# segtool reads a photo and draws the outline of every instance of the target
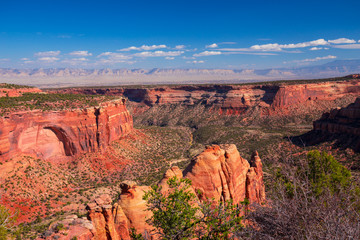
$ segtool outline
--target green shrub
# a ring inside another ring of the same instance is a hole
[[[147,202],[148,210],[152,211],[153,215],[147,222],[155,228],[153,233],[164,239],[229,239],[231,235],[243,228],[241,223],[242,217],[240,217],[241,207],[234,205],[231,201],[224,203],[217,204],[212,200],[208,200],[202,203],[199,203],[195,194],[190,191],[191,183],[189,179],[178,179],[175,176],[167,181],[170,190],[165,194],[161,193],[162,188],[156,185],[149,191],[145,193],[144,198]],[[142,236],[132,231],[132,235],[133,239],[141,239]]]
[[[318,195],[322,193],[325,190],[330,190],[331,194],[345,189],[350,185],[351,181],[351,172],[342,165],[331,155],[324,152],[320,152],[317,150],[312,150],[307,155],[307,159],[309,168],[308,175],[313,187],[313,191]]]

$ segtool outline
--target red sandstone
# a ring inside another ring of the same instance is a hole
[[[39,110],[22,112],[11,113],[9,116],[0,118],[0,162],[21,154],[30,154],[42,159],[66,159],[87,152],[93,152],[103,150],[114,140],[118,139],[132,130],[133,126],[132,117],[128,111],[123,100],[115,100],[110,102],[101,103],[99,107],[79,109],[68,111],[54,111],[44,112]]]
[[[236,204],[248,198],[251,203],[261,203],[265,201],[265,189],[263,181],[262,163],[257,153],[254,154],[250,164],[244,159],[240,157],[235,145],[216,145],[209,147],[202,153],[194,158],[192,162],[182,174],[178,167],[173,167],[166,172],[163,179],[159,183],[165,193],[169,189],[165,181],[174,176],[180,178],[185,177],[192,180],[192,191],[198,193],[199,189],[201,193],[198,196],[200,200],[214,197],[216,201],[221,201],[232,200]],[[151,233],[151,227],[145,221],[151,216],[151,212],[147,211],[146,201],[142,199],[144,192],[149,190],[150,188],[146,186],[138,186],[132,182],[125,182],[121,184],[122,192],[118,201],[114,206],[109,205],[112,199],[105,195],[101,196],[87,206],[89,219],[91,220],[95,230],[95,238],[90,239],[129,239],[129,229],[132,227],[136,229],[138,233],[147,234]]]

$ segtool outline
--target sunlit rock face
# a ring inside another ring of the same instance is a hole
[[[360,80],[355,76],[343,81],[335,81],[291,84],[291,83],[276,84],[228,85],[194,85],[172,86],[164,86],[144,88],[93,88],[89,89],[83,88],[77,88],[57,90],[51,92],[70,93],[77,93],[93,95],[99,94],[112,95],[121,95],[133,102],[142,105],[150,106],[170,104],[176,104],[193,105],[200,104],[217,109],[223,114],[242,114],[255,106],[259,107],[264,115],[281,112],[285,113],[288,108],[299,106],[303,107],[307,105],[317,104],[318,101],[333,101],[348,95],[352,95],[356,96],[360,94]]]
[[[246,198],[252,203],[263,203],[265,200],[265,189],[263,179],[262,162],[256,151],[252,157],[250,163],[241,157],[235,145],[229,144],[219,146],[215,145],[207,147],[207,149],[192,160],[192,162],[183,173],[178,167],[172,167],[164,174],[164,178],[159,183],[159,187],[161,185],[163,194],[168,194],[169,188],[167,184],[167,180],[175,176],[179,179],[183,178],[187,178],[191,180],[192,186],[189,190],[198,197],[198,201],[203,201],[209,198],[214,198],[216,202],[232,200],[236,205]],[[147,210],[146,202],[143,198],[145,192],[151,189],[147,186],[137,186],[135,182],[126,181],[120,185],[121,191],[120,197],[110,210],[110,205],[111,200],[109,196],[103,195],[95,199],[93,203],[89,203],[87,207],[88,211],[88,216],[94,226],[95,231],[94,235],[98,237],[97,239],[129,239],[130,228],[135,228],[137,232],[149,237],[152,227],[147,224],[146,219],[150,218],[152,213]],[[155,235],[150,239],[157,239]]]
[[[200,200],[210,199],[214,198],[216,202],[232,200],[236,205],[246,198],[251,202],[255,202],[259,203],[265,200],[265,192],[264,185],[262,180],[263,176],[261,161],[256,153],[256,161],[250,165],[248,161],[241,157],[234,144],[228,144],[226,145],[214,145],[209,147],[203,152],[193,159],[191,164],[184,170],[184,177],[189,178],[192,182],[192,186],[199,196]],[[255,192],[259,194],[253,194],[252,192]]]
[[[102,151],[113,141],[125,135],[131,131],[133,127],[132,117],[126,108],[124,100],[123,99],[102,103],[97,107],[72,110],[52,111],[45,112],[38,110],[32,111],[16,112],[12,113],[5,117],[0,118],[0,162],[21,154],[28,154],[36,156],[37,158],[58,160],[70,158],[82,153],[89,152]]]

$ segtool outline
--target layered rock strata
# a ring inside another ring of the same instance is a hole
[[[359,95],[360,91],[360,80],[355,78],[341,81],[315,82],[301,82],[297,84],[286,83],[276,84],[270,83],[266,84],[236,85],[201,85],[179,86],[166,86],[160,87],[138,88],[73,88],[53,91],[53,92],[91,94],[120,95],[125,97],[133,102],[149,106],[169,104],[182,104],[189,105],[202,104],[208,107],[213,107],[221,109],[226,114],[240,114],[252,107],[257,106],[263,109],[266,115],[270,110],[285,109],[294,106],[312,103],[319,101],[331,101],[349,95]]]
[[[320,119],[313,122],[313,131],[308,135],[314,136],[311,142],[319,140],[325,140],[330,137],[338,137],[341,141],[345,142],[349,142],[351,139],[351,147],[354,147],[356,151],[360,151],[360,98],[357,98],[355,102],[351,104],[344,108],[340,108],[334,109],[328,113],[324,113]]]
[[[360,98],[357,98],[355,102],[344,108],[334,109],[328,113],[324,113],[322,117],[318,120],[313,123],[314,130],[319,131],[333,133],[338,133],[352,135],[356,136],[360,136]]]
[[[30,154],[42,159],[64,159],[72,157],[82,153],[89,152],[102,151],[114,140],[118,139],[132,130],[133,126],[132,117],[126,108],[124,99],[101,103],[98,107],[71,110],[51,111],[43,111],[39,110],[19,112],[12,113],[8,116],[0,118],[0,162],[21,154]]]
[[[166,172],[163,179],[159,183],[164,194],[169,190],[166,181],[175,175],[178,178],[189,178],[192,182],[192,186],[191,191],[197,194],[200,201],[210,198],[214,198],[218,202],[232,199],[236,205],[248,197],[250,203],[261,203],[265,201],[265,189],[263,181],[262,163],[257,153],[254,154],[250,162],[242,158],[237,150],[235,145],[215,145],[209,147],[203,152],[193,159],[191,164],[183,172],[177,167],[173,167]],[[149,190],[151,187],[143,186],[138,186],[132,182],[125,182],[120,185],[122,191],[119,199],[115,204],[111,206],[111,199],[106,195],[101,196],[87,206],[88,212],[88,216],[94,226],[94,239],[130,239],[129,234],[130,228],[135,228],[137,232],[149,236],[152,229],[145,221],[151,216],[151,212],[147,211],[146,201],[143,198],[144,192]]]

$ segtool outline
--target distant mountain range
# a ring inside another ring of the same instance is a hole
[[[295,68],[284,68],[257,70],[249,69],[236,70],[218,69],[153,69],[149,70],[143,69],[80,69],[76,68],[20,69],[0,68],[0,82],[20,84],[25,84],[40,87],[59,87],[82,86],[96,86],[142,84],[201,83],[236,83],[260,81],[275,80],[308,79],[334,77],[342,76],[356,73],[360,73],[360,60],[338,60],[321,65]]]

